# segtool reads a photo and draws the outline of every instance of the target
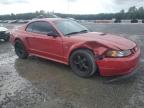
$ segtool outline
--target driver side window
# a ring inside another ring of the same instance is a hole
[[[27,26],[26,31],[35,33],[42,34],[46,35],[51,32],[57,33],[55,29],[48,23],[43,21],[36,21],[38,22],[34,22],[28,25],[28,28]]]

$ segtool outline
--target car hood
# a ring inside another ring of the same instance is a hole
[[[125,38],[110,34],[101,33],[97,32],[88,32],[90,33],[77,34],[70,37],[73,38],[75,40],[84,41],[82,42],[87,42],[91,41],[92,42],[96,42],[97,45],[98,43],[113,49],[122,50],[126,50],[134,48],[136,45],[134,42]]]
[[[7,31],[8,29],[4,27],[0,27],[0,32]]]

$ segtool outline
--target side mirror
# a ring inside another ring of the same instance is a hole
[[[46,34],[49,36],[58,37],[58,34],[54,32],[50,32]]]

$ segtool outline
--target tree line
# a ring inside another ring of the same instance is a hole
[[[34,12],[32,13],[28,13],[16,14],[12,14],[14,13],[7,15],[0,15],[0,20],[14,20],[18,19],[27,20],[35,18],[40,18],[44,17],[49,18],[55,17],[59,16],[57,17],[68,18],[73,18],[79,20],[110,20],[114,18],[119,20],[124,19],[144,19],[144,7],[142,7],[136,8],[135,6],[128,8],[128,11],[122,10],[120,12],[116,13],[111,13],[105,14],[107,13],[95,14],[89,14],[85,15],[75,14],[64,14],[60,13],[48,12],[42,11],[44,10]]]

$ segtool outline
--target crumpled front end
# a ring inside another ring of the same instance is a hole
[[[96,63],[99,67],[100,74],[103,76],[115,76],[128,74],[135,70],[136,67],[138,66],[140,57],[140,48],[138,48],[134,53],[129,56],[125,57],[117,58],[112,58],[108,57],[104,58],[101,60],[96,61]]]

